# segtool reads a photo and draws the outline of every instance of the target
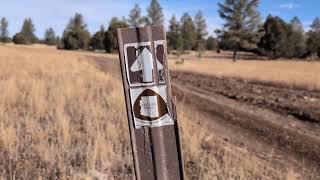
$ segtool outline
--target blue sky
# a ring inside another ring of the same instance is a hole
[[[138,2],[145,15],[146,13],[146,8],[149,4],[151,0],[29,0],[25,1],[19,0],[1,0],[0,11],[0,17],[6,16],[9,21],[10,29],[10,34],[12,35],[20,30],[24,18],[28,17],[32,18],[36,27],[36,33],[39,37],[43,37],[45,29],[49,27],[53,27],[59,35],[60,35],[71,17],[77,12],[83,13],[90,32],[96,32],[103,23],[106,27],[112,16],[122,17],[123,16],[127,17],[134,4]],[[275,1],[267,0],[261,0],[260,10],[263,18],[264,18],[269,14],[280,16],[288,21],[295,16],[298,16],[307,29],[315,17],[320,17],[320,13],[319,9],[320,5],[320,1],[316,0],[279,0]],[[174,14],[179,17],[185,12],[189,13],[193,16],[199,10],[203,11],[207,21],[209,34],[213,34],[214,29],[221,27],[223,22],[219,17],[217,11],[217,3],[223,0],[159,0],[161,5],[163,8],[166,19],[166,24],[168,24],[168,19]]]

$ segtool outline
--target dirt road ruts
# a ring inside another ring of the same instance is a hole
[[[313,92],[305,90],[299,90],[273,86],[261,84],[262,83],[253,83],[239,79],[231,78],[217,78],[217,77],[195,74],[188,72],[172,72],[171,74],[174,81],[200,88],[204,90],[219,94],[242,103],[248,104],[263,108],[269,109],[286,116],[292,116],[299,120],[313,123],[320,124],[320,92]]]
[[[294,166],[309,172],[313,176],[320,177],[320,142],[319,105],[320,97],[319,93],[273,86],[256,83],[252,83],[237,79],[229,78],[220,78],[184,72],[171,72],[173,94],[177,97],[179,102],[191,107],[196,112],[201,114],[201,121],[206,122],[204,125],[230,144],[246,149],[258,157],[268,161],[274,166],[279,166],[283,168],[290,166]],[[106,72],[115,77],[115,80],[121,80],[120,74],[119,63],[117,60],[95,58],[91,58],[100,70]]]
[[[318,122],[318,107],[314,101],[319,98],[319,93],[297,90],[291,90],[283,88],[248,83],[233,79],[225,79],[189,73],[177,72],[171,72],[173,87],[173,93],[177,96],[179,100],[192,106],[199,111],[208,114],[208,119],[212,121],[212,126],[220,124],[219,128],[229,128],[219,132],[231,139],[232,143],[244,146],[258,156],[267,153],[269,149],[274,149],[276,154],[281,157],[278,161],[283,164],[294,164],[297,166],[309,167],[311,172],[314,167],[320,169],[320,130]],[[295,107],[299,111],[311,115],[315,120],[297,118],[291,113],[295,113],[291,107]],[[278,107],[286,107],[290,108],[279,109]],[[276,99],[284,98],[281,101]],[[314,107],[309,109],[307,107]]]

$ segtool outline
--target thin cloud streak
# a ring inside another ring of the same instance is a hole
[[[284,3],[286,4],[281,4],[279,7],[283,9],[291,10],[297,8],[301,7],[300,6],[300,4],[294,3]]]

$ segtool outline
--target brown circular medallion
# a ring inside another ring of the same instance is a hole
[[[134,104],[133,111],[134,109],[134,114],[136,118],[143,120],[151,121],[156,120],[162,117],[167,114],[168,114],[168,110],[167,105],[161,96],[157,93],[150,89],[146,89],[138,96]],[[142,97],[149,97],[151,96],[156,97],[158,106],[156,107],[158,112],[158,117],[150,117],[146,115],[142,115],[141,112],[141,105],[140,101],[142,100]]]

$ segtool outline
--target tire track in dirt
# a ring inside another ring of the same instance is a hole
[[[207,128],[213,131],[230,144],[243,148],[254,154],[259,158],[269,161],[273,166],[281,168],[294,167],[298,169],[304,169],[311,174],[316,174],[319,178],[320,160],[320,129],[317,121],[313,121],[298,119],[283,110],[278,111],[278,104],[268,103],[266,99],[271,98],[276,102],[281,102],[281,100],[274,100],[284,98],[300,103],[306,100],[305,95],[310,99],[316,99],[320,97],[317,93],[299,92],[293,95],[291,91],[282,94],[281,88],[274,87],[266,88],[262,85],[258,85],[253,87],[246,87],[247,83],[242,84],[234,79],[227,81],[209,76],[204,76],[191,73],[186,74],[182,72],[171,72],[172,81],[172,91],[180,102],[194,108],[197,112],[202,114]],[[88,57],[93,61],[97,68],[115,77],[115,81],[121,81],[119,62],[116,60],[105,58]],[[312,116],[317,117],[317,107],[315,112]],[[255,97],[254,90],[259,95]],[[255,100],[258,97],[265,100]],[[305,107],[306,111],[309,108]]]
[[[234,141],[233,144],[244,146],[259,157],[263,154],[268,154],[272,148],[281,158],[276,160],[284,165],[292,164],[297,167],[306,168],[313,172],[315,167],[319,170],[320,164],[320,132],[317,106],[309,109],[310,105],[303,105],[300,109],[298,105],[304,103],[307,95],[308,98],[319,98],[319,94],[315,92],[289,90],[284,88],[272,87],[266,87],[262,85],[253,85],[233,79],[221,79],[214,77],[182,72],[172,72],[173,92],[180,100],[192,106],[199,111],[208,114],[208,118],[212,120],[211,124],[220,124],[220,128],[230,128],[229,130],[219,131],[225,136],[229,137]],[[298,107],[298,111],[306,112],[313,116],[314,120],[297,118],[291,115],[291,109],[286,111],[278,108],[284,104],[290,107],[292,101],[292,106]],[[282,104],[280,100],[278,104],[268,103],[269,99],[286,98],[287,102]],[[256,103],[254,98],[262,99],[262,103]],[[254,90],[259,90],[259,96],[255,96]],[[253,99],[251,102],[248,98],[244,98],[244,96]],[[236,136],[232,135],[233,131]]]
[[[266,108],[286,116],[292,116],[299,120],[318,124],[320,123],[320,92],[313,92],[304,90],[288,89],[281,87],[272,86],[259,83],[254,83],[234,78],[217,78],[217,77],[195,74],[188,72],[173,72],[172,75],[173,79],[183,83],[197,87],[207,91],[214,92],[215,94],[219,94],[242,103],[253,105],[262,108]]]

